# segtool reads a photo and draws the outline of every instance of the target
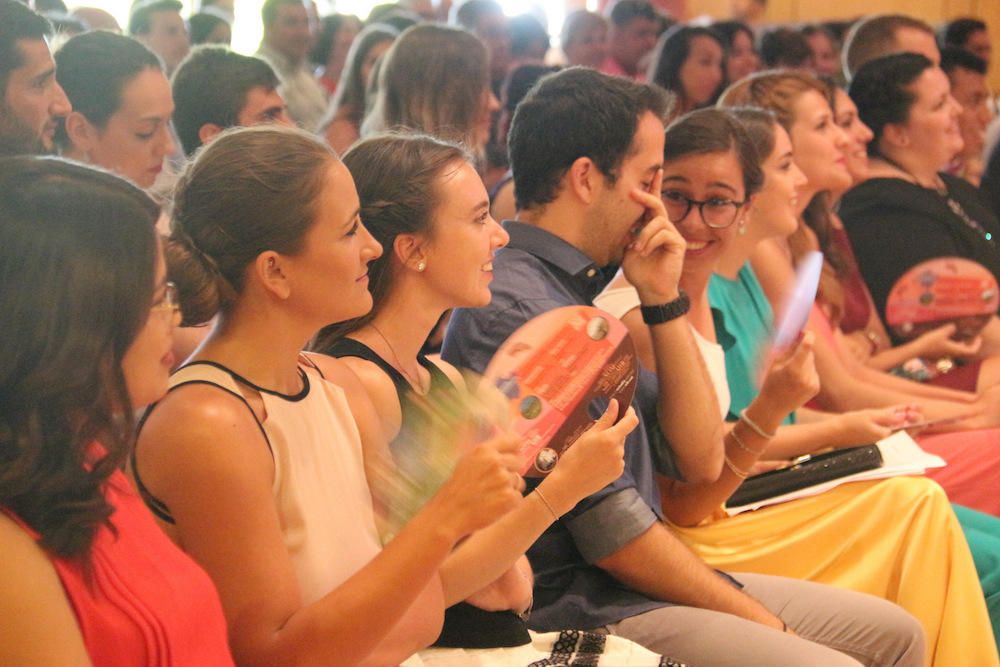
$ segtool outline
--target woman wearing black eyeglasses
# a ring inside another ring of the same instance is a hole
[[[709,282],[723,257],[731,253],[736,245],[751,245],[782,230],[788,234],[795,226],[792,202],[796,185],[805,180],[791,161],[790,141],[771,116],[764,114],[773,149],[762,165],[757,147],[743,126],[731,113],[715,110],[702,110],[683,117],[668,128],[661,195],[667,214],[687,243],[680,285],[690,297],[691,307],[687,315],[704,361],[715,385],[720,405],[729,408],[728,365],[719,340],[733,338],[725,331],[717,332],[709,299]],[[740,425],[736,439],[757,451],[753,452],[727,439],[727,465],[719,481],[703,492],[703,502],[690,512],[694,524],[712,512],[736,487],[741,473],[750,469],[765,452],[764,448],[776,444],[765,440],[746,423],[762,426],[763,431],[773,432],[785,417],[814,394],[817,388],[811,361],[811,344],[797,346],[778,363],[772,379],[761,392],[763,397],[747,407],[748,422]],[[633,335],[641,361],[651,369],[655,369],[649,350],[650,334],[640,315],[638,295],[620,274],[595,303],[623,320]],[[768,217],[767,222],[753,219],[760,209]],[[781,172],[778,163],[787,164],[789,172]],[[737,326],[750,326],[743,317]],[[793,455],[808,453],[804,451],[784,452]]]

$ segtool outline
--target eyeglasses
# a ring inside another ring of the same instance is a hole
[[[746,200],[742,201],[737,201],[721,198],[713,198],[702,201],[691,199],[677,191],[668,190],[661,193],[661,197],[670,220],[674,223],[679,223],[685,219],[693,207],[697,206],[702,220],[706,226],[715,229],[723,229],[732,225],[736,220],[739,209],[746,204]]]
[[[172,318],[180,309],[179,294],[177,286],[172,282],[166,282],[164,286],[164,294],[162,298],[152,304],[150,312],[154,312],[167,315]]]

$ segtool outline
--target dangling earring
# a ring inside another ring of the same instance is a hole
[[[426,261],[424,260],[420,260],[417,265],[416,268],[418,272],[423,272],[426,268]]]
[[[741,222],[738,227],[738,234],[742,236],[746,234],[746,224],[745,222]]]

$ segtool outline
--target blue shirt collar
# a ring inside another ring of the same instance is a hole
[[[507,248],[524,251],[559,269],[570,277],[575,287],[591,301],[603,290],[615,274],[617,267],[599,267],[579,249],[552,233],[536,226],[507,219],[503,224],[510,237]]]

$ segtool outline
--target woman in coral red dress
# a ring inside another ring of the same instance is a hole
[[[0,300],[5,314],[4,343],[0,351],[0,551],[4,554],[0,580],[0,664],[105,665],[231,665],[224,617],[216,590],[207,575],[162,533],[121,471],[132,445],[133,410],[157,399],[166,391],[177,305],[173,286],[165,281],[164,261],[154,229],[159,209],[142,191],[119,177],[61,160],[22,157],[0,161],[0,220]]]

